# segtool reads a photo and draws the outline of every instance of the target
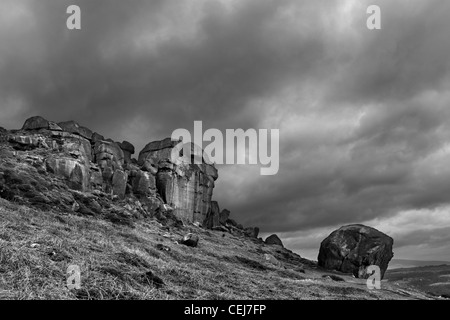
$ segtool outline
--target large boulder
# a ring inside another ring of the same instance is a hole
[[[283,246],[283,244],[281,240],[276,234],[273,234],[271,235],[265,239],[265,244],[272,245],[276,245]]]
[[[367,267],[371,265],[376,265],[380,267],[381,277],[383,277],[389,262],[393,256],[393,239],[385,234],[373,228],[358,224],[343,227],[333,232],[325,239],[321,242],[318,260],[319,266],[329,269],[340,271],[346,273],[352,273],[355,277],[362,278],[366,278],[369,276],[366,271]]]
[[[48,129],[49,127],[49,121],[39,116],[33,116],[35,117],[28,118],[25,122],[22,128],[22,130],[31,130]]]
[[[199,241],[199,237],[196,235],[191,233],[187,233],[180,241],[180,243],[190,247],[197,247]]]

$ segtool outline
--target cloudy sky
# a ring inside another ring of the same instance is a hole
[[[446,0],[422,1],[331,0],[327,1],[273,0],[138,0],[128,1],[0,0],[0,126],[19,129],[26,118],[37,114],[54,121],[73,120],[118,141],[129,140],[140,150],[146,143],[169,136],[175,128],[192,129],[194,120],[202,120],[204,128],[280,129],[280,170],[276,176],[260,176],[258,166],[221,165],[214,195],[221,207],[231,209],[233,218],[247,225],[259,226],[264,234],[278,232],[287,247],[315,260],[321,240],[340,225],[363,222],[394,237],[395,258],[438,260],[450,260],[450,38],[450,2]],[[366,9],[372,3],[381,7],[382,30],[372,31],[366,28]],[[66,28],[67,8],[71,3],[81,6],[81,30],[71,31]]]

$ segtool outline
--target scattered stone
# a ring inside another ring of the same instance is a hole
[[[227,219],[226,222],[226,224],[228,224],[234,227],[237,227],[238,225],[236,221],[232,219]]]
[[[201,224],[197,221],[193,223],[193,225],[199,228],[201,228]]]
[[[154,247],[156,247],[156,249],[163,251],[167,251],[169,252],[171,250],[170,247],[166,246],[162,244],[158,244]]]
[[[265,260],[272,264],[277,266],[281,266],[281,262],[276,259],[273,255],[269,254],[264,254]]]
[[[265,239],[265,244],[272,245],[278,245],[283,247],[283,244],[279,237],[275,234],[273,234],[271,235]]]
[[[252,238],[253,238],[257,239],[258,237],[259,232],[259,228],[257,227],[248,227],[244,229],[244,233],[248,236]]]
[[[152,271],[147,271],[146,273],[141,275],[141,280],[145,283],[149,283],[147,284],[153,285],[157,288],[160,288],[165,285],[164,281],[159,277],[155,275]]]
[[[187,233],[183,238],[180,243],[190,247],[197,247],[199,239],[199,237],[198,236],[191,233]]]
[[[366,272],[366,268],[371,265],[376,265],[380,267],[381,275],[382,279],[384,274],[393,255],[392,248],[394,239],[373,228],[358,224],[343,227],[331,233],[321,244],[318,259],[318,265],[327,269],[340,271],[340,272],[353,274],[356,278],[366,278],[369,276]]]
[[[225,225],[227,221],[228,220],[230,215],[230,211],[226,209],[224,209],[220,212],[219,219],[220,223],[223,225]]]
[[[80,205],[75,201],[72,206],[72,212],[76,212],[80,210]]]
[[[328,279],[333,281],[340,282],[344,282],[346,281],[342,278],[338,276],[334,275],[323,275],[322,278]]]
[[[230,230],[224,226],[216,226],[218,227],[214,227],[211,229],[215,231],[226,232],[230,232]]]
[[[293,270],[300,273],[305,273],[305,269],[300,267]]]
[[[68,254],[58,249],[54,248],[47,252],[47,254],[51,260],[57,262],[66,261],[70,261],[71,259],[71,258]]]

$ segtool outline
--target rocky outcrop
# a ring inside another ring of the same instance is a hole
[[[26,120],[21,130],[13,130],[9,131],[5,129],[0,131],[0,190],[0,196],[14,201],[32,204],[49,205],[64,211],[72,211],[90,213],[103,211],[86,209],[85,205],[74,198],[72,192],[79,191],[85,193],[93,193],[98,191],[121,200],[138,198],[141,213],[152,214],[156,212],[164,212],[163,202],[156,194],[155,177],[137,167],[126,164],[123,149],[132,154],[134,148],[131,144],[124,142],[120,144],[116,143],[110,139],[106,140],[102,135],[95,133],[73,121],[62,122],[58,125],[41,117],[33,117]],[[9,167],[16,169],[16,171],[7,169]],[[64,201],[59,201],[58,194]]]
[[[244,229],[242,225],[229,218],[231,212],[226,209],[220,211],[218,202],[212,200],[214,186],[218,176],[218,169],[202,160],[199,164],[191,163],[191,159],[181,154],[180,159],[172,159],[172,153],[179,142],[169,138],[149,143],[139,154],[138,161],[131,158],[135,151],[134,145],[127,141],[119,143],[73,121],[67,121],[56,123],[38,116],[26,120],[22,129],[9,131],[0,127],[0,197],[28,205],[38,206],[47,210],[52,209],[90,215],[103,215],[110,221],[131,226],[133,217],[140,216],[152,216],[174,226],[188,222],[194,223],[198,226],[248,237],[257,238],[260,229],[251,227]],[[122,202],[126,207],[117,206],[114,201]],[[196,145],[190,144],[192,151]]]
[[[281,240],[276,234],[273,234],[271,235],[265,239],[265,243],[269,245],[278,245],[283,247],[283,244]]]
[[[368,278],[366,271],[367,267],[371,265],[376,265],[380,267],[382,278],[387,269],[389,261],[392,259],[393,255],[392,249],[393,245],[393,239],[381,232],[373,228],[357,224],[342,227],[332,233],[325,239],[321,242],[318,260],[319,266],[329,269],[340,271],[346,273],[352,273],[355,277],[362,278]]]

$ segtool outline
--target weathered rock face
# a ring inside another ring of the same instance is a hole
[[[131,153],[131,144],[123,143],[119,145],[111,140],[105,140],[103,136],[96,134],[72,121],[62,122],[60,126],[41,117],[34,117],[27,120],[21,130],[0,130],[0,197],[19,203],[40,207],[46,210],[58,210],[90,215],[104,214],[114,222],[129,221],[131,216],[145,216],[158,214],[162,217],[167,211],[162,200],[156,193],[155,176],[132,165],[125,165],[122,147]],[[121,209],[111,209],[111,202],[116,200],[125,202],[129,208],[125,211]]]
[[[89,173],[89,168],[84,163],[79,160],[68,158],[51,156],[46,160],[47,168],[49,172],[65,178],[68,185],[71,189],[83,191],[89,190],[89,184],[90,180]]]
[[[122,200],[125,196],[128,178],[128,173],[122,170],[116,170],[113,175],[112,178],[112,182],[113,194],[118,196]]]
[[[22,129],[9,131],[0,127],[0,197],[28,205],[34,205],[49,210],[57,209],[63,211],[92,215],[103,214],[110,220],[119,223],[130,225],[131,217],[139,215],[155,217],[162,221],[168,221],[175,226],[179,225],[182,221],[195,223],[199,226],[215,230],[256,238],[259,232],[258,228],[245,228],[233,220],[229,219],[230,213],[227,209],[220,211],[218,202],[212,200],[214,184],[218,176],[217,168],[207,163],[194,164],[186,157],[172,160],[171,155],[178,143],[167,139],[150,143],[140,152],[138,161],[131,158],[135,151],[134,145],[126,141],[118,143],[72,121],[56,123],[38,116],[26,120]],[[126,203],[126,207],[117,206],[115,202]],[[196,147],[191,143],[191,151]]]
[[[137,195],[144,196],[148,196],[155,193],[156,191],[156,186],[155,179],[154,175],[150,174],[150,173],[139,170],[132,172],[132,180],[131,178],[132,188],[133,192]]]
[[[276,234],[272,234],[272,235],[268,237],[265,239],[265,243],[269,245],[278,245],[283,246],[283,244],[279,237]]]
[[[393,239],[381,232],[373,228],[356,224],[342,227],[332,233],[325,239],[321,243],[318,259],[319,266],[347,273],[352,273],[355,277],[362,278],[367,278],[366,268],[371,265],[376,265],[380,267],[382,278],[387,269],[389,261],[392,259],[393,255],[392,249],[393,245]]]
[[[148,171],[153,171],[152,168],[157,168],[156,179],[156,185],[158,192],[166,203],[174,208],[174,214],[181,219],[191,222],[198,222],[202,225],[211,209],[211,200],[214,186],[214,182],[218,177],[217,169],[213,166],[205,163],[199,164],[192,164],[188,161],[183,162],[176,164],[171,161],[171,153],[177,143],[168,138],[161,141],[150,142],[140,153],[139,156],[138,164],[146,167]]]
[[[106,167],[112,167],[113,170],[121,168],[124,163],[124,155],[122,150],[117,143],[112,142],[102,140],[104,141],[97,141],[94,146],[94,153],[96,162],[102,169]]]

